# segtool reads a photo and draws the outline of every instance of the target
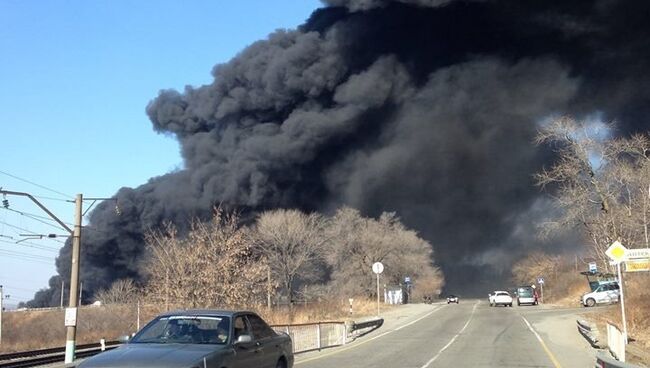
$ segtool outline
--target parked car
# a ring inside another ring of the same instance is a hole
[[[517,288],[517,305],[520,306],[523,304],[536,305],[538,304],[538,302],[534,288],[530,286],[521,286]]]
[[[593,291],[589,293],[584,294],[581,299],[582,305],[586,307],[592,307],[598,304],[606,304],[618,302],[620,297],[620,288],[618,282],[612,282],[608,283],[604,283],[599,286]]]
[[[184,367],[241,368],[249,367],[272,368],[292,368],[294,361],[291,338],[287,335],[276,333],[262,318],[252,312],[242,311],[189,310],[161,314],[149,323],[125,344],[116,349],[99,354],[82,362],[78,368],[121,367],[150,367],[167,368]]]
[[[458,304],[459,302],[459,297],[454,295],[449,295],[447,298],[447,304],[454,303]]]
[[[494,306],[500,306],[498,305],[508,306],[512,307],[513,303],[513,299],[509,293],[505,291],[495,291],[492,304]]]

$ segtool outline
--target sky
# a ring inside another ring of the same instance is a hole
[[[172,137],[154,133],[144,108],[163,89],[181,90],[187,85],[196,86],[212,82],[211,71],[214,65],[229,60],[246,46],[280,28],[294,28],[305,21],[312,11],[321,5],[318,0],[160,1],[104,1],[56,0],[50,1],[0,0],[0,187],[6,190],[31,193],[65,223],[73,223],[74,205],[70,202],[78,192],[87,197],[110,197],[122,186],[135,187],[146,182],[149,178],[182,168],[178,145]],[[47,286],[47,281],[55,272],[54,260],[65,238],[41,239],[20,234],[66,234],[29,200],[21,197],[7,196],[9,208],[0,207],[0,282],[5,292],[5,306],[12,307],[31,298],[36,290]],[[91,205],[90,201],[84,203],[84,211]]]

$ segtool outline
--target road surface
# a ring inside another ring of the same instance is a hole
[[[575,321],[580,309],[561,310],[544,308],[540,306],[518,307],[489,307],[487,301],[465,300],[459,304],[421,305],[404,311],[403,315],[386,319],[387,323],[380,329],[346,346],[297,356],[295,367],[300,368],[392,367],[413,368],[448,367],[593,367],[595,360],[595,352],[577,332]]]

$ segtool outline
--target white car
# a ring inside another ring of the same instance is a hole
[[[592,307],[598,304],[606,304],[618,302],[620,297],[620,288],[618,283],[614,282],[608,283],[601,284],[598,288],[591,292],[583,295],[581,299],[582,305],[586,307]]]
[[[513,303],[513,299],[509,293],[505,291],[495,291],[491,298],[490,302],[491,306],[500,306],[498,305],[508,306],[512,307]]]

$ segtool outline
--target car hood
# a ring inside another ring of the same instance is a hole
[[[190,367],[200,362],[202,358],[224,349],[224,346],[216,345],[174,344],[152,344],[135,343],[122,346],[116,349],[105,352],[85,360],[78,368],[116,368],[120,367],[165,368],[171,368]]]

